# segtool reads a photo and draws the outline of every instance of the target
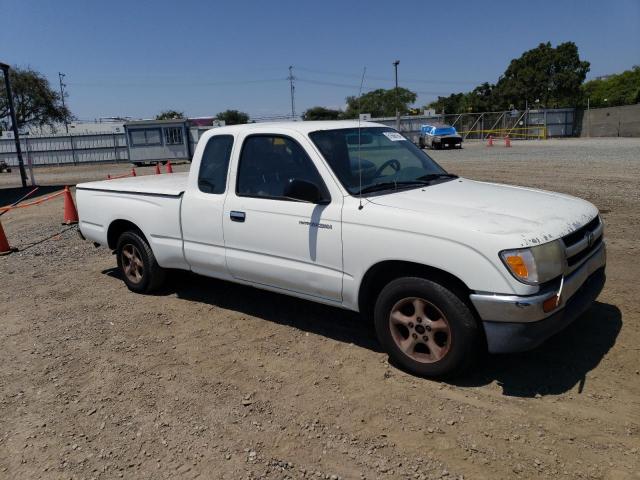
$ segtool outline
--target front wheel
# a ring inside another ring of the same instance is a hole
[[[440,284],[423,278],[413,277],[406,277],[393,280],[382,290],[375,304],[374,318],[376,331],[379,340],[391,359],[400,367],[416,375],[427,377],[447,377],[462,373],[473,361],[479,349],[480,331],[478,324],[468,306],[454,293]]]
[[[125,283],[130,290],[139,293],[150,293],[158,289],[163,283],[165,279],[166,273],[164,269],[158,265],[154,254],[146,240],[139,231],[132,230],[123,233],[118,240],[117,249],[117,263]]]

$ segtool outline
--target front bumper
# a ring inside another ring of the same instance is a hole
[[[605,272],[606,254],[604,242],[578,269],[565,277],[561,292],[556,289],[548,290],[532,296],[524,296],[481,294],[471,294],[470,298],[483,322],[487,339],[488,349],[490,353],[506,353],[524,351],[534,348],[556,333],[563,329],[588,309],[601,291],[605,282]],[[557,308],[549,312],[544,312],[543,303],[560,293],[560,302]]]
[[[448,148],[457,146],[462,144],[463,139],[459,136],[446,136],[444,137],[434,138],[433,143],[435,145],[440,145],[441,147]]]

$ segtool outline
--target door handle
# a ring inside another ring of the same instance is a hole
[[[237,211],[230,211],[230,219],[235,222],[244,222],[246,216],[245,212]]]

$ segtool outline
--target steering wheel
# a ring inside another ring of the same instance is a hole
[[[394,172],[398,172],[401,168],[401,165],[399,161],[395,159],[390,159],[386,161],[375,171],[374,178],[379,177],[382,172],[386,168],[390,166],[394,171]]]

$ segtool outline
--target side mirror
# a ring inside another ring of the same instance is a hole
[[[291,179],[286,187],[285,186],[284,196],[292,199],[317,204],[328,204],[329,202],[326,194],[325,196],[317,185],[308,181],[300,179]]]

